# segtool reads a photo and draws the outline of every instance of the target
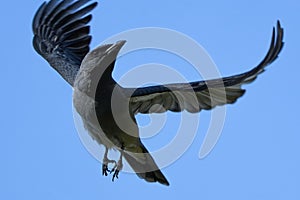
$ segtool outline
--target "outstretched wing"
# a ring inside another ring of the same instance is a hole
[[[277,36],[275,40],[275,28],[273,28],[272,39],[268,53],[258,66],[247,72],[233,76],[217,79],[179,84],[171,84],[137,88],[138,89],[128,88],[127,93],[131,92],[130,104],[130,108],[133,113],[160,113],[168,110],[178,112],[185,110],[192,113],[198,112],[203,109],[208,110],[214,108],[215,106],[234,103],[238,98],[242,96],[246,91],[240,87],[244,84],[253,82],[257,77],[261,73],[265,70],[265,67],[272,63],[278,56],[283,46],[283,30],[278,20],[277,23]]]
[[[33,46],[38,53],[49,62],[51,66],[56,69],[72,86],[77,72],[84,57],[89,51],[89,45],[91,40],[90,31],[90,27],[87,25],[90,21],[92,17],[89,12],[96,7],[97,3],[96,2],[86,5],[91,0],[50,0],[48,3],[44,2],[37,11],[34,17],[32,26],[34,35],[33,42]]]

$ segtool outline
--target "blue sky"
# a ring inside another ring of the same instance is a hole
[[[298,132],[300,92],[298,86],[299,72],[299,14],[300,4],[297,0],[277,1],[199,1],[193,0],[176,2],[168,0],[162,1],[154,0],[150,2],[133,0],[129,1],[101,1],[99,5],[93,12],[92,31],[93,39],[91,47],[95,47],[108,37],[128,29],[146,27],[162,27],[176,30],[190,36],[205,48],[219,68],[222,75],[229,75],[245,71],[256,65],[265,54],[269,46],[272,28],[279,18],[285,30],[285,46],[278,59],[254,83],[245,86],[247,93],[233,105],[227,106],[226,119],[221,138],[209,156],[202,160],[198,159],[198,153],[210,120],[210,112],[201,112],[200,117],[201,121],[196,137],[191,146],[179,160],[162,170],[172,186],[167,187],[156,184],[149,184],[129,173],[120,173],[120,179],[115,182],[101,176],[101,164],[88,153],[80,141],[74,125],[72,110],[72,89],[32,48],[32,39],[31,22],[34,14],[42,1],[19,1],[2,1],[1,12],[1,44],[2,76],[1,80],[2,92],[2,102],[0,154],[2,161],[0,167],[0,199],[76,199],[123,198],[164,199],[168,198],[229,199],[299,199],[300,173],[300,136]],[[160,133],[164,141],[171,138],[176,132],[180,115],[169,113],[167,126]],[[198,79],[192,68],[183,62],[169,64],[191,81]],[[144,57],[140,51],[135,58],[136,63],[160,62],[159,57],[168,61],[168,56],[158,56],[151,60],[151,52],[146,52]],[[133,67],[131,62],[120,61],[113,75],[118,79]],[[156,143],[150,140],[144,142],[150,150]],[[147,123],[147,118],[140,117],[140,123]]]

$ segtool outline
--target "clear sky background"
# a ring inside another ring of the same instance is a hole
[[[183,1],[159,0],[145,1],[131,0],[127,1],[103,0],[93,12],[92,30],[93,40],[91,46],[93,48],[110,36],[129,29],[152,26],[174,29],[192,37],[206,49],[217,65],[222,75],[229,75],[245,71],[258,63],[267,51],[271,37],[271,29],[279,18],[285,30],[285,46],[278,59],[253,84],[244,86],[248,91],[236,104],[227,106],[227,115],[221,138],[212,152],[204,160],[199,160],[198,153],[209,123],[210,112],[201,112],[201,123],[196,137],[192,145],[179,160],[162,170],[170,182],[170,187],[147,183],[130,173],[121,173],[119,181],[111,182],[110,178],[101,176],[101,164],[88,153],[80,141],[74,125],[72,110],[72,88],[33,50],[31,22],[35,12],[43,1],[37,0],[15,1],[2,1],[0,11],[1,19],[1,89],[0,192],[0,199],[74,199],[154,199],[205,199],[209,200],[224,199],[277,199],[300,200],[300,159],[299,104],[300,100],[299,79],[300,70],[299,63],[300,41],[299,15],[300,5],[298,0],[274,1],[267,0],[237,1],[233,0],[223,1],[201,1],[193,0]],[[177,121],[180,116],[171,113],[167,115],[173,124],[162,130],[161,134],[168,138],[178,129]],[[192,81],[196,80],[193,70],[183,62],[182,66],[177,63],[168,63]],[[114,75],[117,79],[133,67],[129,63],[123,66],[117,66]],[[139,63],[160,62],[158,58],[151,60],[149,55],[135,57]],[[151,150],[151,141],[145,141],[146,146]],[[140,123],[147,122],[147,118],[142,118]]]

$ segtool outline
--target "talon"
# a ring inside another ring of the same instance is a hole
[[[115,160],[112,160],[108,159],[107,155],[108,153],[108,149],[106,148],[103,160],[102,169],[102,175],[107,176],[109,172],[110,173],[113,173],[111,172],[113,171],[108,169],[108,165],[109,163],[113,163],[115,165],[117,164]],[[114,167],[115,169],[115,166]]]
[[[115,170],[116,167],[114,167],[109,171],[110,173],[111,175]]]
[[[111,172],[112,171],[108,169],[108,165],[107,164],[103,164],[102,167],[102,175],[107,176],[109,172],[110,174]]]
[[[115,164],[113,168],[110,170],[110,174],[116,171],[116,169],[120,168],[118,167],[119,165],[119,161],[117,164],[115,161],[114,165]]]
[[[103,161],[102,168],[102,175],[108,176],[107,175],[109,174],[107,173],[112,173],[112,172],[115,168],[115,167],[117,164],[115,160],[104,159]],[[109,163],[113,163],[115,165],[112,170],[110,170],[108,169],[108,165]]]
[[[118,178],[119,173],[119,169],[118,171],[117,169],[113,175],[112,181],[114,182],[114,179],[117,178],[118,180],[119,176]]]
[[[107,170],[108,172],[108,168],[106,164],[102,164],[102,175],[108,176],[106,175],[108,175]]]
[[[119,179],[117,178],[120,178],[118,176],[120,171],[122,170],[123,166],[122,159],[120,159],[116,165],[115,165],[113,169],[112,167],[111,173],[114,172],[112,180],[114,183],[115,178]]]

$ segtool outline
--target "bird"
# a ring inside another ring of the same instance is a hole
[[[161,113],[169,111],[174,112],[186,111],[192,113],[197,113],[203,110],[210,110],[218,106],[235,103],[246,92],[241,86],[252,82],[265,70],[265,68],[276,60],[284,45],[283,38],[283,31],[279,19],[273,28],[271,41],[268,52],[259,64],[246,72],[231,76],[207,80],[196,81],[187,83],[175,83],[134,88],[126,88],[117,83],[112,76],[118,53],[127,41],[122,40],[112,44],[103,44],[90,51],[91,36],[89,24],[92,18],[91,11],[97,6],[97,2],[89,0],[49,0],[41,4],[34,16],[32,24],[33,34],[33,46],[36,52],[46,60],[74,90],[73,97],[73,104],[83,120],[84,126],[92,138],[105,147],[102,165],[102,175],[107,176],[113,172],[112,181],[119,177],[119,173],[123,167],[123,158],[127,161],[138,177],[148,182],[156,182],[168,186],[169,182],[157,165],[154,159],[142,142],[139,136],[139,129],[135,116],[141,114]],[[107,159],[110,148],[120,151],[120,157],[118,161]],[[108,167],[110,163],[114,164],[112,170]]]

